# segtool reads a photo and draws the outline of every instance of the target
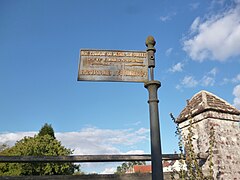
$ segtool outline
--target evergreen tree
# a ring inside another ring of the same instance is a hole
[[[55,139],[54,131],[51,125],[52,124],[49,124],[45,123],[44,125],[40,130],[38,134],[40,136],[48,135],[54,138]]]

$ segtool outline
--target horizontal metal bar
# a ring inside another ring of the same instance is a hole
[[[140,155],[83,155],[63,156],[0,156],[0,162],[7,162],[12,163],[16,162],[20,163],[33,162],[84,162],[82,163],[89,162],[114,162],[133,161],[151,161],[151,155],[147,154],[144,154]],[[176,160],[180,159],[180,155],[178,154],[163,154],[163,160]]]
[[[151,173],[133,173],[131,174],[95,174],[77,175],[41,175],[43,176],[36,175],[18,176],[0,176],[0,179],[3,180],[107,180],[111,179],[122,180],[151,180]],[[164,173],[164,177],[166,177],[166,179],[170,179],[171,175],[168,171],[167,173]]]

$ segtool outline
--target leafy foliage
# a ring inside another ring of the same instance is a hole
[[[122,165],[117,167],[117,172],[116,170],[115,174],[125,174],[127,171],[132,169],[134,165],[146,165],[146,162],[144,161],[134,161],[132,162],[126,162],[122,163]]]
[[[193,129],[195,128],[193,125],[191,116],[188,118],[189,122],[188,132],[187,137],[184,138],[185,144],[185,149],[186,153],[185,158],[184,158],[182,133],[178,123],[176,123],[176,120],[172,113],[170,115],[172,119],[176,125],[176,131],[175,133],[179,140],[178,144],[180,152],[180,161],[179,159],[180,165],[180,171],[177,171],[173,170],[173,172],[171,176],[173,180],[176,179],[176,174],[178,178],[178,179],[185,180],[212,180],[213,178],[213,161],[212,163],[213,157],[213,147],[215,142],[214,137],[214,130],[213,125],[210,129],[209,142],[210,145],[209,150],[209,160],[208,158],[209,164],[209,176],[205,176],[203,173],[202,167],[200,165],[194,150],[193,141],[194,133]],[[186,164],[187,168],[187,170],[183,169],[185,164]]]
[[[0,153],[0,155],[7,156],[43,156],[41,155],[48,156],[64,156],[72,154],[72,150],[68,149],[61,145],[61,142],[57,140],[52,136],[48,134],[43,135],[39,133],[33,137],[25,137],[21,140],[16,143],[12,148],[7,148]],[[72,163],[0,163],[0,176],[7,176],[30,175],[72,175],[75,171],[79,171],[80,165],[75,165]]]
[[[50,136],[54,138],[55,139],[54,131],[51,125],[50,125],[46,123],[45,123],[43,127],[41,128],[39,132],[39,136],[49,135]]]
[[[178,146],[180,153],[180,159],[179,161],[180,171],[178,172],[173,169],[172,179],[174,179],[174,174],[178,174],[179,178],[182,180],[186,179],[185,178],[186,172],[184,168],[185,167],[184,154],[184,150],[183,139],[181,135],[181,130],[179,126],[180,125],[175,122],[177,121],[176,120],[172,113],[170,113],[170,116],[174,122],[175,123],[176,123],[176,128],[175,134],[178,138]]]
[[[1,144],[0,147],[0,152],[7,148],[8,146],[5,144]]]

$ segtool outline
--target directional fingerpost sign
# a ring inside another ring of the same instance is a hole
[[[159,81],[154,80],[155,56],[156,49],[154,47],[156,43],[153,37],[149,36],[146,40],[147,51],[133,51],[111,50],[80,50],[80,59],[78,75],[78,81],[102,81],[115,82],[113,81],[122,82],[144,82],[144,87],[148,90],[149,94],[149,99],[148,101],[149,105],[150,123],[151,145],[151,150],[152,180],[163,180],[162,152],[161,147],[160,130],[159,117],[157,89],[162,85]],[[151,76],[148,79],[148,74]]]
[[[148,74],[147,53],[144,51],[130,51],[108,50],[80,50],[80,59],[78,77],[78,81],[108,81],[112,82],[116,81],[119,82],[123,81],[124,82],[146,82],[148,79]]]

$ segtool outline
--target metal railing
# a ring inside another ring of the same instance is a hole
[[[120,162],[143,161],[151,161],[151,154],[141,154],[136,155],[132,155],[83,155],[61,156],[0,156],[0,163],[46,163],[50,162],[55,163],[85,163],[116,162]],[[99,174],[75,175],[60,175],[48,176],[50,175],[42,176],[0,176],[0,179],[5,179],[10,180],[8,179],[29,180],[55,180],[62,179],[73,180],[77,179],[80,180],[84,179],[95,180],[93,179],[100,180],[107,180],[111,179],[118,180],[129,180],[127,179],[136,180],[152,180],[151,174],[147,173],[148,174],[142,173],[138,174],[125,174],[121,175],[115,174],[107,174],[103,175]],[[173,160],[177,160],[181,159],[180,154],[162,154],[162,160],[165,161]],[[164,173],[164,180],[170,180],[172,175],[168,172],[169,173]],[[204,159],[199,157],[198,157],[198,159]]]
[[[0,163],[29,163],[44,162],[42,163],[49,162],[73,162],[77,163],[94,162],[115,162],[134,161],[151,161],[151,155],[147,154],[143,154],[141,155],[82,155],[62,156],[0,156]],[[163,160],[179,160],[180,158],[180,154],[163,154]]]

